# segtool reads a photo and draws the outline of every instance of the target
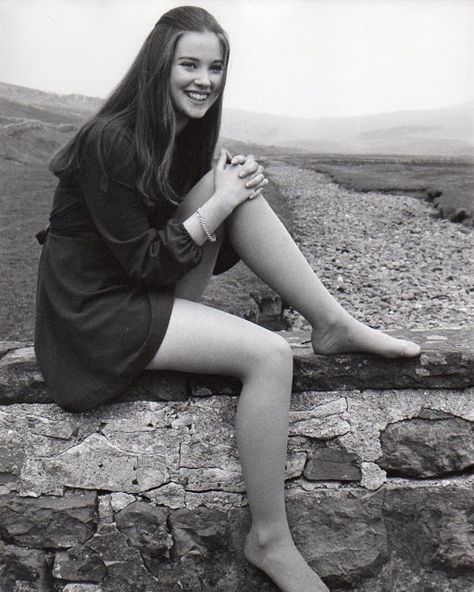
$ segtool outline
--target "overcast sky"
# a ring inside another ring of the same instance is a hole
[[[215,15],[229,34],[231,43],[231,66],[225,101],[226,106],[255,111],[313,117],[332,115],[351,115],[411,109],[425,109],[458,104],[474,98],[474,0],[206,0],[183,0],[187,3],[205,7]],[[0,81],[61,93],[78,93],[103,97],[116,85],[132,61],[148,33],[163,12],[182,3],[163,0],[0,0]]]

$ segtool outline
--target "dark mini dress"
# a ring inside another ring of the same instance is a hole
[[[86,142],[82,150],[80,166],[75,174],[62,175],[56,190],[48,229],[36,235],[43,245],[39,266],[36,303],[35,350],[37,361],[52,399],[68,411],[84,411],[116,399],[123,394],[154,357],[165,335],[173,306],[175,282],[200,263],[204,250],[193,241],[183,224],[171,219],[175,206],[169,204],[148,208],[134,186],[136,166],[130,159],[131,144],[123,135],[118,142],[115,134],[105,134],[112,173],[104,186],[96,148],[92,141]],[[223,272],[239,260],[229,243],[224,240],[214,270],[214,274]],[[174,175],[179,186],[179,167],[174,167]]]

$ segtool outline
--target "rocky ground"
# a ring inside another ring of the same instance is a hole
[[[437,217],[429,203],[407,195],[390,195],[376,192],[362,193],[342,188],[331,181],[328,176],[273,160],[266,163],[266,170],[286,198],[291,212],[295,239],[308,260],[332,294],[357,318],[376,328],[419,328],[465,326],[474,324],[474,278],[472,263],[474,253],[473,234],[471,229]]]

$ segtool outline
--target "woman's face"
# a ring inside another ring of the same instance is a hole
[[[179,39],[176,46],[170,73],[170,95],[177,117],[178,129],[183,127],[190,118],[202,118],[218,97],[221,92],[224,72],[223,49],[220,41],[216,34],[209,32],[186,32]]]

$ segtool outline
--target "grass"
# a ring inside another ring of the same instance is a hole
[[[456,222],[463,222],[468,225],[474,225],[474,161],[467,159],[458,159],[398,156],[331,156],[299,155],[284,158],[288,163],[328,174],[338,183],[347,188],[363,192],[374,191],[392,193],[408,193],[431,200],[441,216]]]
[[[0,263],[0,339],[31,340],[33,335],[36,276],[37,263],[40,252],[40,247],[35,238],[35,233],[46,226],[55,183],[54,177],[48,172],[45,165],[21,165],[6,161],[0,160],[0,251],[2,255]]]

